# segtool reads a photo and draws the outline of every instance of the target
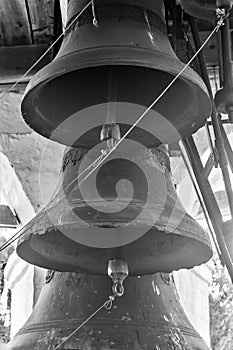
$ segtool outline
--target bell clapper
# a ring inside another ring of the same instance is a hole
[[[113,260],[109,260],[108,267],[108,275],[112,280],[113,283],[112,288],[113,294],[113,298],[123,296],[124,292],[124,289],[123,282],[128,275],[129,274],[128,265],[126,261],[118,259],[111,259]]]
[[[118,124],[116,123],[111,123],[109,124],[104,124],[101,131],[100,138],[101,141],[105,141],[107,145],[107,149],[110,150],[116,147],[117,144],[121,138],[120,128]]]

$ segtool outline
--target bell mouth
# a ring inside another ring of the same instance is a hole
[[[109,70],[113,71],[117,78],[117,94],[113,102],[136,104],[142,106],[145,110],[163,91],[185,65],[174,58],[159,52],[153,53],[133,48],[135,58],[132,62],[132,52],[122,59],[115,57],[117,48],[110,47],[107,54],[103,49],[97,48],[93,51],[98,57],[92,57],[92,50],[86,50],[64,56],[55,60],[36,74],[30,83],[22,103],[22,111],[24,119],[35,131],[48,138],[68,145],[80,146],[79,141],[70,143],[70,139],[76,139],[76,133],[72,123],[69,125],[70,117],[74,115],[81,124],[86,117],[85,109],[108,103]],[[193,133],[201,127],[210,113],[211,105],[205,86],[198,75],[189,68],[174,84],[158,102],[153,108],[157,113],[170,122],[177,131],[175,136],[164,130],[163,143],[172,143]],[[93,120],[100,119],[99,126],[107,119],[93,113]],[[83,140],[82,146],[88,147],[88,140]],[[99,139],[99,130],[95,137]],[[62,133],[58,132],[62,126]],[[100,59],[101,54],[105,56]],[[125,123],[127,124],[127,117]]]
[[[212,251],[210,247],[194,239],[182,236],[178,237],[174,234],[169,234],[162,231],[152,229],[146,234],[135,242],[116,249],[104,248],[91,248],[76,243],[65,236],[57,229],[51,229],[37,234],[30,237],[18,245],[17,250],[18,255],[25,260],[34,265],[58,271],[84,272],[96,275],[102,275],[106,274],[108,261],[113,258],[123,259],[127,261],[131,276],[152,274],[159,272],[170,272],[184,268],[188,269],[206,262],[212,257]],[[75,228],[71,225],[65,229],[72,233]]]
[[[153,224],[153,214],[156,207],[148,207],[142,219],[130,224],[126,214],[121,217],[117,214],[118,220],[112,219],[112,224],[106,220],[106,213],[99,217],[86,222],[75,220],[75,214],[71,212],[66,214],[62,208],[53,207],[49,214],[45,213],[34,219],[33,223],[28,224],[23,235],[18,243],[17,252],[20,257],[32,264],[54,270],[61,271],[85,272],[102,275],[106,273],[108,261],[113,258],[123,259],[127,261],[131,275],[141,275],[159,272],[169,272],[183,268],[190,268],[208,261],[213,256],[207,234],[187,213],[180,222],[176,218],[169,220],[170,211],[165,209],[158,218],[157,222]],[[136,209],[133,203],[128,210],[129,218],[133,216],[131,211]],[[55,225],[50,219],[53,216],[59,218]],[[127,235],[128,242],[125,238]]]

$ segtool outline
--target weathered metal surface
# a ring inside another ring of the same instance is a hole
[[[209,348],[189,322],[179,302],[172,276],[160,273],[152,276],[136,277],[128,277],[125,281],[125,294],[121,297],[116,299],[111,310],[103,309],[80,330],[62,345],[60,349],[119,350],[205,350]],[[111,280],[107,277],[97,277],[72,273],[56,273],[52,280],[43,289],[36,306],[28,321],[13,339],[9,345],[10,350],[52,350],[67,336],[108,299],[111,292]]]
[[[70,149],[65,156],[58,190],[49,203],[33,220],[24,227],[17,249],[18,254],[24,259],[33,264],[60,271],[81,271],[85,270],[95,274],[104,274],[109,260],[114,258],[126,260],[131,275],[152,273],[160,271],[169,272],[183,267],[189,268],[207,261],[212,255],[208,236],[195,220],[188,215],[178,199],[171,180],[169,159],[161,148],[153,149],[143,149],[132,141],[131,147],[119,146],[115,152],[102,165],[98,170],[79,186],[76,178],[84,168],[92,163],[96,158],[98,153],[94,150],[87,153],[86,149]]]
[[[93,13],[90,7],[81,15],[76,24],[72,25],[66,33],[60,50],[53,62],[44,68],[32,79],[22,104],[22,111],[26,122],[39,133],[56,141],[70,145],[77,141],[77,146],[84,146],[89,147],[91,141],[83,137],[84,141],[82,145],[77,140],[77,129],[85,122],[86,126],[95,123],[96,128],[92,138],[93,143],[98,139],[101,126],[104,122],[104,113],[98,113],[95,107],[102,105],[106,107],[111,103],[108,99],[109,94],[109,76],[111,70],[118,80],[118,88],[112,103],[122,103],[140,107],[136,113],[133,107],[129,113],[125,111],[117,111],[116,123],[132,125],[136,120],[136,116],[157,97],[185,65],[175,56],[166,33],[163,1],[122,1],[112,1],[107,3],[99,0],[95,5],[97,20],[99,24],[97,29],[93,24]],[[151,125],[163,140],[163,143],[171,143],[184,136],[190,135],[203,125],[210,112],[210,102],[205,86],[200,78],[191,68],[187,68],[165,95],[153,108],[155,115],[151,117],[155,121]],[[67,23],[68,25],[88,2],[74,0],[69,2]],[[159,130],[158,118],[168,121]],[[74,129],[72,117],[80,123]],[[171,128],[176,129],[176,133],[172,133]],[[171,122],[172,128],[166,126]],[[64,120],[66,124],[60,125]]]

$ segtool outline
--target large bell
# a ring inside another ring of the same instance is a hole
[[[54,61],[38,72],[30,82],[22,103],[22,111],[25,121],[36,131],[42,135],[56,141],[72,146],[79,135],[83,134],[92,127],[97,127],[91,140],[84,137],[76,142],[76,146],[88,147],[98,139],[101,126],[106,122],[106,118],[113,118],[115,122],[124,125],[126,129],[136,121],[140,115],[162,92],[177,74],[183,69],[184,65],[177,57],[173,51],[167,36],[163,0],[95,0],[78,19],[77,23],[67,30],[59,52]],[[188,67],[153,108],[154,113],[150,121],[150,127],[156,129],[163,143],[171,143],[194,132],[203,125],[205,120],[210,114],[210,102],[206,88],[202,80],[192,69]],[[67,26],[71,23],[80,11],[88,4],[88,0],[70,0],[68,4]],[[96,16],[98,27],[93,25],[93,12]],[[167,128],[167,121],[172,126]],[[161,125],[161,119],[166,123]],[[177,132],[172,132],[173,127]]]
[[[87,271],[94,274],[105,274],[109,259],[122,259],[127,261],[131,275],[140,275],[158,272],[168,272],[181,268],[190,268],[210,260],[212,253],[208,236],[198,223],[186,213],[179,200],[171,180],[169,157],[166,152],[165,146],[149,149],[132,140],[125,140],[103,163],[99,168],[83,181],[81,175],[97,157],[103,144],[101,143],[88,152],[84,149],[77,149],[71,148],[65,155],[62,168],[59,188],[50,202],[34,219],[25,226],[18,244],[17,251],[20,257],[32,264],[59,271],[73,271],[78,272]]]
[[[150,276],[138,277],[128,277],[125,282],[125,292],[123,296],[115,299],[112,310],[103,309],[81,329],[62,345],[60,349],[81,349],[98,350],[102,349],[141,350],[167,349],[208,350],[208,346],[190,324],[180,304],[172,276],[160,273]],[[34,310],[26,323],[15,336],[9,344],[9,350],[52,350],[73,331],[98,308],[102,305],[111,293],[111,280],[107,277],[97,277],[72,273],[56,273],[53,278],[43,289]]]

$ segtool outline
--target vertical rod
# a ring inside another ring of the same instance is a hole
[[[223,61],[223,75],[224,79],[223,82],[223,86],[227,88],[229,87],[232,88],[233,86],[232,66],[231,55],[231,47],[230,32],[230,28],[229,17],[225,19],[224,23],[225,23],[221,28],[221,39],[222,43]]]
[[[193,186],[194,186],[195,191],[203,212],[208,228],[214,244],[220,260],[223,265],[224,265],[223,257],[222,256],[221,251],[219,248],[218,241],[217,243],[216,234],[215,236],[211,227],[210,221],[205,204],[200,193],[200,190],[196,184],[194,175],[190,168],[188,160],[186,158],[184,150],[183,152],[183,147],[179,144],[181,152],[181,155],[187,170]]]
[[[219,70],[219,74],[220,88],[224,87],[223,86],[223,61],[221,49],[222,46],[221,41],[221,34],[219,30],[216,34],[216,40],[217,56]]]
[[[213,96],[212,91],[206,66],[205,58],[202,50],[201,50],[197,57],[198,57],[202,77],[207,87],[207,88],[212,101],[213,100]],[[202,44],[199,35],[196,21],[193,17],[189,16],[189,22],[193,37],[196,50],[198,50],[201,46]]]
[[[233,192],[228,166],[228,161],[221,132],[220,126],[221,120],[220,122],[217,114],[215,109],[214,111],[213,109],[212,119],[213,117],[213,125],[216,137],[216,144],[218,152],[219,157],[219,161],[226,190],[229,206],[230,208],[231,218],[233,218]]]
[[[231,49],[230,24],[229,19],[229,18],[229,17],[225,19],[225,25],[221,27],[221,39],[222,43],[223,73],[223,78],[224,76],[223,85],[223,89],[226,89],[226,91],[231,91],[233,90],[233,86],[232,59],[231,54],[232,56]],[[230,122],[233,122],[233,105],[229,105],[228,107],[227,105],[227,110]]]
[[[223,222],[221,213],[210,185],[208,180],[203,178],[202,174],[203,168],[200,157],[193,139],[192,136],[187,138],[182,141],[187,153],[195,176],[199,185],[207,211],[212,223],[216,236],[217,241],[221,251],[224,262],[225,263],[232,281],[233,283],[233,263],[225,242],[222,232],[223,232]]]
[[[228,161],[232,172],[233,174],[233,151],[230,144],[229,140],[226,134],[226,132],[222,124],[223,123],[220,123],[220,127],[223,140],[225,147],[225,148],[227,155]]]
[[[33,29],[31,18],[30,10],[28,2],[28,0],[25,0],[25,5],[27,14],[29,27],[31,39],[31,43],[32,45],[35,44],[34,34]]]
[[[220,166],[221,167],[222,175],[226,190],[227,194],[228,202],[230,209],[232,219],[233,217],[233,194],[230,177],[228,167],[228,163],[225,150],[223,141],[220,128],[220,121],[217,113],[215,108],[212,91],[207,70],[204,55],[202,50],[197,57],[200,61],[200,65],[201,69],[202,77],[206,85],[209,92],[212,103],[212,119],[218,153]],[[198,50],[201,45],[200,39],[196,22],[194,18],[190,16],[189,19],[193,37],[195,42],[196,50]]]

